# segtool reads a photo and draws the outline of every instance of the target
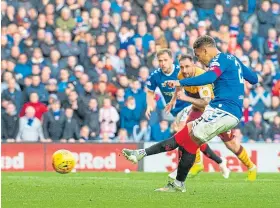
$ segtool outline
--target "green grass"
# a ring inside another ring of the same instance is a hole
[[[272,208],[280,207],[280,174],[259,174],[258,181],[252,183],[245,181],[246,174],[232,174],[230,179],[226,180],[221,177],[220,174],[211,174],[203,173],[195,178],[187,180],[187,193],[158,193],[153,191],[154,189],[165,185],[166,178],[166,174],[158,173],[132,173],[128,174],[122,173],[73,173],[66,175],[62,175],[55,173],[32,173],[2,173],[2,208],[72,208],[109,207],[116,208],[120,207],[145,208],[163,207],[190,208],[205,208],[209,207],[218,208],[239,208],[243,207],[250,208],[263,208],[267,207]]]

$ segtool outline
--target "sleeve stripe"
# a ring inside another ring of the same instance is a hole
[[[212,69],[213,73],[214,71],[216,75],[218,78],[222,73],[221,69],[219,67],[216,66],[212,67],[211,71]]]

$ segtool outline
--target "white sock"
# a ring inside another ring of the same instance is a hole
[[[169,174],[169,177],[175,180],[177,175],[177,169],[174,170],[174,171]]]
[[[178,181],[176,178],[174,182],[177,186],[181,186],[179,187],[183,186],[183,183],[185,182]]]
[[[139,156],[140,155],[146,156],[147,155],[145,149],[139,149],[138,152]]]

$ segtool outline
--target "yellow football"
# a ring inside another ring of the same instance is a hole
[[[64,174],[71,172],[74,168],[76,163],[75,159],[73,155],[70,151],[62,149],[57,151],[52,155],[52,165],[55,171],[59,173]]]

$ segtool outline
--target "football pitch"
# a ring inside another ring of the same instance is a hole
[[[192,179],[188,179],[186,185],[187,189],[187,193],[160,193],[152,191],[165,185],[167,174],[159,173],[105,173],[98,172],[94,173],[72,173],[65,175],[61,175],[57,173],[38,173],[34,172],[16,173],[8,173],[4,172],[2,175],[2,208],[87,208],[96,207],[101,208],[108,207],[117,208],[121,207],[146,208],[164,207],[204,208],[210,207],[217,208],[235,208],[268,207],[273,208],[280,207],[280,174],[258,174],[258,180],[252,183],[245,181],[246,175],[237,173],[231,174],[230,179],[223,179],[221,175],[217,173],[213,174],[203,173]]]

